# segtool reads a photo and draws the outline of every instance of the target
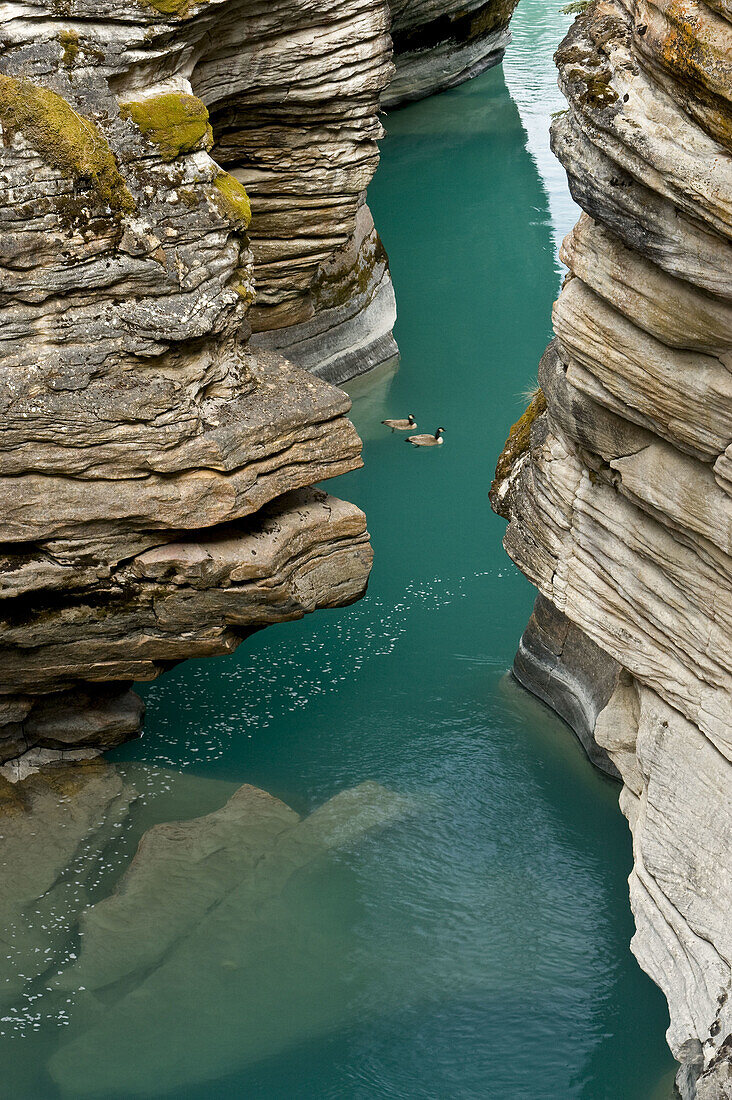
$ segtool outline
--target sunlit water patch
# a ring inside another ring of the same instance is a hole
[[[569,196],[564,169],[551,152],[549,134],[550,123],[555,115],[566,109],[566,102],[557,85],[557,72],[553,64],[547,63],[575,17],[561,10],[568,5],[542,0],[521,0],[512,20],[513,41],[504,61],[504,70],[507,87],[518,109],[526,134],[526,146],[536,164],[547,194],[554,247],[557,253],[562,239],[578,218],[580,211]],[[537,54],[541,57],[542,63],[537,65]]]

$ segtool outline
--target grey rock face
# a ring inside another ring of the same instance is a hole
[[[378,164],[377,140],[383,133],[378,114],[380,97],[393,73],[387,0],[344,0],[335,7],[327,0],[296,4],[283,0],[270,5],[240,1],[229,6],[224,19],[216,18],[215,43],[195,64],[190,78],[195,91],[210,108],[215,137],[213,157],[245,185],[252,199],[253,217],[250,229],[258,295],[248,319],[264,346],[281,350],[293,361],[338,383],[392,357],[397,351],[390,332],[396,315],[387,258],[365,205],[366,189]]]
[[[357,322],[381,301],[378,344],[389,350],[388,269],[362,198],[376,161],[378,95],[391,70],[385,5],[359,0],[343,5],[342,21],[322,32],[324,4],[274,6],[233,0],[196,4],[132,0],[125,6],[81,0],[61,10],[50,2],[10,12],[3,20],[0,72],[0,316],[2,320],[0,386],[0,763],[16,779],[18,755],[91,751],[122,741],[138,730],[143,708],[128,692],[131,681],[151,678],[183,657],[229,652],[254,629],[359,598],[365,588],[372,557],[361,512],[307,486],[360,465],[360,441],[347,417],[349,398],[271,349],[249,345],[250,327],[284,303],[308,300],[310,282],[321,280],[320,297],[351,326],[347,353],[354,364],[371,334]],[[247,191],[210,155],[215,135],[219,155],[250,183],[264,220],[247,236],[251,210]],[[286,99],[292,113],[274,126],[267,104]],[[336,339],[323,357],[328,374],[340,378]],[[256,148],[272,163],[272,174],[256,167]],[[298,259],[298,240],[320,243]],[[303,78],[300,94],[288,82],[295,68]],[[361,278],[361,296],[351,302],[349,286]],[[301,54],[308,37],[315,43],[305,64]],[[308,366],[317,366],[317,348],[309,347]],[[288,241],[293,255],[273,254]],[[280,244],[260,248],[268,233]]]
[[[322,265],[311,289],[312,308],[305,319],[283,327],[255,333],[251,341],[253,346],[279,350],[294,362],[337,386],[397,357],[398,349],[392,333],[396,318],[396,303],[386,256],[368,207],[360,206],[356,217],[354,234],[347,243]]]
[[[383,105],[388,108],[454,87],[500,62],[510,41],[509,21],[518,0],[390,0],[396,73],[382,100]]]
[[[491,494],[494,507],[509,520],[505,548],[542,594],[517,658],[517,676],[566,716],[590,751],[610,759],[624,781],[621,805],[633,829],[635,861],[630,894],[637,927],[632,950],[665,992],[670,1008],[669,1044],[682,1066],[677,1079],[683,1098],[730,1096],[732,950],[728,916],[732,900],[732,498],[732,329],[730,269],[732,218],[731,14],[727,5],[647,0],[600,0],[578,18],[556,55],[569,110],[553,124],[553,144],[568,173],[572,193],[585,212],[564,244],[563,259],[571,270],[554,310],[555,339],[541,362],[539,376],[546,405],[512,432]]]
[[[620,774],[605,749],[597,743],[594,735],[598,715],[605,708],[618,682],[620,666],[589,639],[548,601],[538,595],[532,616],[523,635],[514,661],[513,672],[516,679],[560,714],[576,733],[593,763],[615,778]]]

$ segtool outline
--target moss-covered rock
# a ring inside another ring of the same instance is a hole
[[[231,174],[223,172],[215,178],[214,185],[224,215],[236,221],[242,223],[245,229],[251,221],[251,207],[248,195],[242,184]]]
[[[510,474],[518,458],[528,450],[530,442],[530,434],[532,425],[538,416],[546,410],[546,400],[543,391],[538,388],[525,411],[519,419],[511,428],[506,442],[497,463],[493,488],[503,482]]]
[[[81,187],[93,190],[100,201],[118,213],[128,213],[134,211],[135,203],[119,171],[116,159],[105,137],[95,123],[80,114],[61,96],[47,88],[35,85],[30,80],[0,75],[0,122],[7,137],[20,132],[30,146],[36,150],[45,162],[76,182]]]
[[[210,149],[213,142],[213,134],[207,109],[201,100],[191,94],[172,92],[141,100],[120,103],[120,112],[122,117],[131,119],[146,137],[158,147],[163,160],[170,161],[181,155],[201,149]]]
[[[59,38],[62,50],[62,58],[64,67],[69,68],[73,67],[79,52],[79,37],[76,31],[69,29],[61,31]]]
[[[199,205],[200,198],[196,191],[190,188],[179,188],[177,193],[180,201],[190,208],[194,208]]]
[[[232,279],[228,285],[241,298],[251,305],[256,299],[256,293],[253,283],[251,270],[241,267],[235,269]]]
[[[188,13],[190,6],[190,0],[140,0],[140,2],[154,9],[164,15],[175,16],[184,16]]]
[[[573,0],[575,1],[560,8],[560,13],[567,15],[576,15],[584,13],[591,5],[595,0]]]

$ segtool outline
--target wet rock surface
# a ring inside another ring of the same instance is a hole
[[[377,160],[377,98],[391,71],[386,7],[380,2],[349,0],[335,26],[322,4],[278,9],[238,0],[189,5],[79,1],[61,12],[57,5],[11,6],[3,21],[0,73],[0,313],[2,320],[0,471],[0,763],[17,779],[12,761],[31,750],[38,762],[68,751],[105,748],[136,733],[143,710],[128,688],[188,656],[230,652],[252,629],[354,600],[365,591],[371,556],[362,513],[307,487],[360,465],[360,441],[347,418],[348,397],[269,347],[253,347],[251,332],[313,319],[318,298],[330,320],[310,333],[305,365],[339,379],[379,360],[365,316],[378,298],[378,346],[390,356],[393,307],[386,260],[363,199]],[[348,315],[347,367],[329,328]],[[304,58],[304,40],[316,43]]]
[[[633,829],[635,862],[630,894],[637,927],[632,949],[666,994],[671,1012],[670,1046],[682,1065],[677,1083],[684,1098],[730,1096],[729,998],[732,960],[727,915],[731,901],[732,799],[732,556],[729,457],[732,435],[730,236],[732,232],[732,160],[730,138],[730,12],[722,4],[601,0],[577,19],[556,55],[568,107],[553,125],[553,143],[583,214],[561,252],[570,271],[554,310],[555,338],[538,371],[547,409],[533,418],[524,448],[507,448],[492,493],[493,507],[509,520],[505,548],[542,594],[515,663],[518,679],[563,713],[599,764],[609,760],[624,781],[621,803]]]

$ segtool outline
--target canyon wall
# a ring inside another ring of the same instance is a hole
[[[381,102],[388,108],[406,101],[417,99],[458,85],[501,61],[510,40],[509,22],[518,0],[399,0],[391,0],[392,28],[396,68],[396,74]]]
[[[562,257],[569,270],[554,311],[555,338],[540,364],[540,390],[510,435],[491,490],[492,505],[509,520],[505,549],[541,592],[515,661],[515,676],[568,719],[599,766],[623,779],[621,805],[633,831],[634,861],[629,890],[637,929],[631,945],[640,962],[667,995],[671,1018],[668,1041],[681,1066],[676,1082],[684,1100],[732,1097],[731,927],[732,885],[732,390],[732,10],[725,0],[599,0],[577,19],[555,56],[569,109],[553,122],[553,144],[583,215],[564,243]]]
[[[254,259],[257,299],[249,313],[254,345],[281,351],[291,360],[337,385],[394,357],[398,353],[392,334],[397,311],[386,256],[366,203],[366,189],[378,165],[378,141],[383,132],[378,116],[380,97],[393,73],[387,0],[347,0],[338,4],[284,0],[273,3],[230,3],[225,24],[216,19],[216,44],[196,60],[190,78],[194,91],[209,107],[215,140],[212,156],[244,185],[252,200],[253,216],[249,232]]]
[[[349,398],[265,345],[268,326],[306,324],[324,302],[333,328],[351,325],[347,354],[368,346],[369,326],[353,330],[354,317],[390,294],[387,266],[363,199],[377,161],[378,95],[391,74],[388,9],[377,0],[345,0],[336,23],[326,2],[264,4],[256,0],[122,0],[0,4],[0,278],[2,439],[0,443],[0,764],[15,779],[29,763],[114,745],[138,731],[143,707],[128,687],[187,657],[227,653],[261,626],[352,601],[364,592],[372,555],[361,511],[310,487],[360,464],[360,440],[347,418]],[[335,338],[321,358],[331,376],[340,350]],[[250,193],[259,210],[251,225]]]

